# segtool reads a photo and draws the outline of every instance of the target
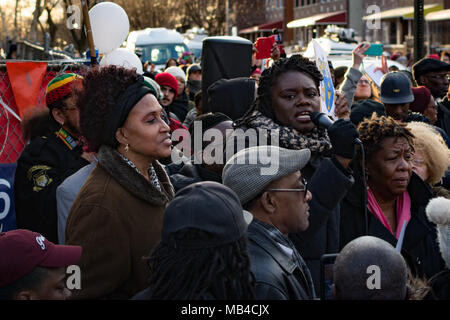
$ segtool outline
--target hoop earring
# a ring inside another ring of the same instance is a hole
[[[126,153],[129,151],[129,144],[126,144],[126,145],[124,149]]]

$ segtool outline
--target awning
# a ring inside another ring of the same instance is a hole
[[[267,31],[271,31],[275,28],[281,31],[284,29],[283,26],[283,20],[278,20],[280,21],[276,21],[263,24],[247,28],[239,30],[239,34],[243,34],[256,32]]]
[[[284,29],[283,26],[283,20],[279,20],[281,21],[277,21],[264,24],[258,26],[258,31],[270,30],[270,31],[275,28],[281,31]]]
[[[450,9],[445,9],[447,10],[442,10],[430,13],[425,16],[425,20],[428,21],[435,21],[450,20]]]
[[[294,20],[288,23],[287,26],[289,28],[296,28],[310,26],[318,24],[346,24],[347,22],[346,15],[346,11],[340,11],[338,12],[324,13],[315,15],[310,17]]]
[[[410,20],[414,19],[414,6],[410,6],[408,7],[404,7],[392,9],[373,14],[363,17],[363,20],[386,19],[401,18],[405,20]],[[441,4],[432,4],[424,6],[424,15],[434,11],[442,10],[443,8]]]

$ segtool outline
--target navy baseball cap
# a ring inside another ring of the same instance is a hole
[[[385,104],[400,104],[409,103],[414,101],[414,95],[413,95],[411,82],[405,74],[400,72],[391,72],[384,75],[381,81],[381,85],[380,100]]]

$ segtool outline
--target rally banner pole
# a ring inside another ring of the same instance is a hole
[[[97,60],[95,48],[93,39],[92,32],[89,15],[87,2],[86,0],[82,0],[83,18],[86,33],[88,41],[89,48],[91,61],[91,65],[97,65]]]

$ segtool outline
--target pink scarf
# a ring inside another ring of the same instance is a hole
[[[398,239],[404,220],[407,224],[411,217],[411,210],[410,212],[411,204],[411,200],[409,195],[406,190],[404,193],[397,197],[396,202],[397,224],[397,228],[395,236]],[[368,187],[367,189],[368,203],[367,207],[384,226],[386,228],[392,233],[393,232],[382,210],[379,206],[372,191]]]

